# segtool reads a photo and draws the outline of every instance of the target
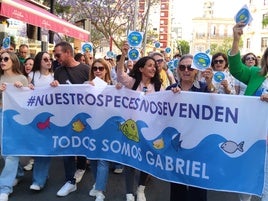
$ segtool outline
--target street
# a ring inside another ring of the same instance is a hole
[[[57,197],[56,193],[64,183],[64,175],[63,162],[61,157],[53,158],[52,161],[50,171],[50,176],[47,184],[44,189],[39,192],[35,192],[29,189],[29,187],[31,184],[32,175],[32,171],[26,171],[25,175],[18,185],[14,188],[14,192],[10,196],[9,201],[94,201],[96,197],[90,197],[88,193],[92,186],[94,182],[90,170],[91,169],[87,170],[81,182],[77,186],[77,191],[74,192],[65,197]],[[124,174],[115,174],[111,171],[109,177],[107,188],[105,195],[106,196],[105,201],[125,201],[125,195]],[[155,178],[151,178],[149,182],[148,186],[145,191],[146,193],[147,201],[169,201],[169,185],[167,182],[159,180]],[[239,201],[237,194],[232,193],[209,191],[208,194],[208,201]],[[24,156],[21,160],[23,165],[25,165],[29,158]],[[254,197],[251,201],[258,201],[261,199]],[[1,168],[3,164],[3,160],[1,158]]]

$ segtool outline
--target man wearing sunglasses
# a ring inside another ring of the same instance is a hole
[[[61,42],[55,45],[54,52],[54,56],[61,65],[61,66],[56,69],[54,73],[54,80],[51,84],[54,88],[60,84],[82,84],[87,81],[88,81],[89,77],[89,67],[85,64],[79,62],[74,59],[74,51],[71,45],[67,42]],[[77,189],[75,175],[78,175],[76,171],[76,167],[75,156],[68,156],[64,157],[63,156],[66,181],[66,183],[62,187],[57,193],[57,196],[66,196]],[[78,161],[82,163],[86,166],[86,157],[76,157],[82,161]]]

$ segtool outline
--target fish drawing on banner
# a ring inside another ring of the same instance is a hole
[[[38,129],[43,130],[47,128],[49,128],[50,124],[50,117],[46,117],[48,118],[43,122],[38,122],[37,125]]]
[[[135,121],[131,119],[129,119],[123,123],[119,125],[119,128],[121,131],[127,138],[136,142],[139,142],[140,138],[139,140],[138,128],[137,125]]]
[[[164,142],[163,138],[158,138],[160,139],[156,139],[153,143],[153,147],[156,149],[163,149],[165,145]]]
[[[86,127],[80,119],[78,120],[74,122],[73,121],[72,128],[73,130],[77,132],[82,132],[85,128]]]
[[[244,141],[243,141],[238,144],[235,142],[231,141],[227,141],[225,142],[221,145],[221,149],[226,152],[230,154],[232,154],[236,152],[238,149],[238,151],[243,152]]]
[[[171,143],[174,149],[177,151],[181,149],[181,146],[182,140],[180,140],[180,133],[175,135],[174,135],[172,139]]]

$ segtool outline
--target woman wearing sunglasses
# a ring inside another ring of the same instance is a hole
[[[32,90],[36,87],[41,87],[50,86],[50,83],[54,80],[54,76],[52,68],[52,61],[49,54],[46,52],[38,52],[36,56],[35,57],[32,72],[29,73],[29,86]],[[29,188],[34,191],[39,191],[45,186],[48,176],[51,158],[49,157],[34,157],[33,178],[32,184]]]
[[[193,59],[193,55],[187,54],[182,56],[180,60],[177,68],[177,72],[179,80],[178,83],[172,85],[167,88],[167,91],[177,86],[181,88],[182,91],[204,92],[207,93],[216,93],[216,90],[212,82],[213,75],[213,71],[210,67],[201,73],[201,77],[202,76],[206,82],[198,81],[198,75],[199,71],[197,69],[191,68],[191,66]],[[207,190],[188,186],[181,184],[171,183],[170,188],[170,201],[207,201]]]
[[[95,183],[89,193],[90,196],[94,196],[96,197],[96,201],[102,201],[106,198],[105,197],[103,193],[105,191],[108,178],[109,170],[109,162],[104,160],[91,160],[91,167],[93,175],[94,180],[95,178]],[[100,58],[101,59],[96,59],[92,64],[91,70],[90,71],[90,75],[89,79],[91,84],[95,85],[93,80],[97,77],[101,79],[109,85],[113,84],[112,83],[110,69],[107,64],[105,60]]]
[[[211,66],[214,72],[213,83],[216,89],[219,94],[236,94],[235,87],[235,80],[229,72],[228,67],[228,65],[227,56],[223,53],[220,52],[215,54],[212,57],[212,61]]]
[[[247,66],[250,68],[251,67],[260,65],[259,64],[258,60],[256,56],[256,55],[250,52],[246,54],[242,57],[242,62]],[[244,95],[246,87],[247,87],[244,83],[237,80],[235,80],[235,86],[236,94],[239,95]]]
[[[0,92],[4,91],[7,87],[6,83],[14,84],[15,87],[19,88],[28,86],[28,81],[26,77],[21,73],[20,68],[20,62],[16,54],[12,52],[2,52],[0,56],[0,67],[1,65],[0,74]],[[17,156],[5,156],[4,158],[5,164],[2,170],[0,177],[0,200],[3,201],[8,201],[8,197],[11,192],[12,194],[13,188],[13,183],[15,180],[18,168],[19,161],[19,157]],[[1,107],[2,105],[2,95],[1,97]]]

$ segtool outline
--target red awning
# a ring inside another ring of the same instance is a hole
[[[65,34],[65,35],[79,39],[83,41],[89,41],[89,32],[70,23],[56,16],[45,10],[26,1],[20,0],[0,0],[0,15],[10,18],[16,19],[27,23],[36,26],[59,33]]]

